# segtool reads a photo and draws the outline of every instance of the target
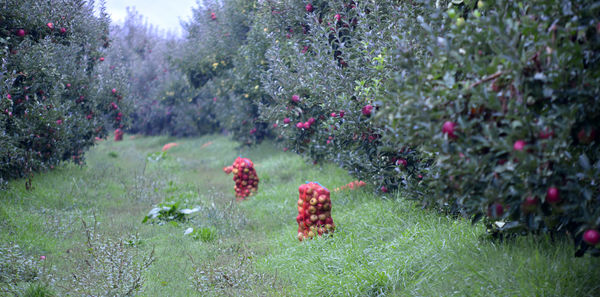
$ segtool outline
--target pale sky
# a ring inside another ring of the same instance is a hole
[[[165,31],[170,30],[177,35],[181,37],[181,28],[179,20],[188,20],[191,16],[191,11],[192,7],[197,7],[196,0],[173,0],[169,1],[159,0],[106,0],[106,5],[107,11],[114,23],[122,23],[126,15],[126,7],[135,7],[138,12],[151,24],[160,29]]]

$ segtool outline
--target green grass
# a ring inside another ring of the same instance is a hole
[[[22,179],[11,182],[9,190],[0,193],[0,247],[17,244],[23,255],[18,258],[44,268],[52,267],[53,291],[60,292],[59,296],[73,295],[72,273],[77,274],[89,258],[82,219],[90,226],[98,220],[96,246],[115,247],[120,239],[137,238],[122,248],[107,249],[119,260],[130,254],[134,261],[123,270],[136,276],[135,264],[154,250],[155,262],[141,273],[146,282],[140,296],[595,296],[600,288],[600,259],[591,257],[575,258],[573,244],[564,238],[553,242],[546,236],[523,237],[503,242],[486,240],[484,226],[471,226],[469,221],[447,218],[439,214],[422,210],[399,194],[376,196],[368,189],[332,193],[333,207],[332,215],[338,227],[333,237],[297,242],[295,217],[298,185],[306,181],[317,181],[331,189],[353,181],[348,174],[331,164],[308,165],[294,154],[281,152],[268,142],[253,148],[238,148],[236,143],[222,136],[208,136],[200,138],[177,140],[165,137],[149,137],[115,143],[111,141],[101,143],[87,153],[87,166],[66,164],[53,171],[36,175],[33,181],[34,189],[28,192]],[[239,155],[252,158],[261,179],[258,194],[241,203],[235,202],[232,179],[221,171]],[[190,221],[164,224],[141,224],[142,219],[157,203],[177,200],[182,208],[200,207],[201,211],[192,215]],[[7,256],[0,249],[0,259],[13,259],[15,263],[0,264],[0,289],[9,267],[31,267]],[[160,150],[165,143],[174,141],[180,143],[158,161],[148,161],[147,156]],[[17,282],[11,289],[26,292],[38,283]],[[99,279],[93,279],[86,283],[79,283],[80,288],[92,287]],[[184,230],[191,227],[198,231],[184,236]],[[37,260],[44,254],[47,260]],[[110,264],[102,272],[110,270]]]

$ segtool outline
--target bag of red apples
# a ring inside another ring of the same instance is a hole
[[[298,211],[299,213],[296,219],[298,224],[298,233],[297,238],[301,241],[307,238],[313,238],[328,233],[333,233],[335,229],[335,225],[331,216],[331,208],[330,191],[315,181],[301,185],[299,189]]]
[[[237,200],[243,200],[247,197],[257,192],[258,188],[259,179],[254,168],[254,164],[250,159],[238,157],[234,162],[232,166],[228,166],[223,169],[226,174],[233,173],[233,179],[235,183],[234,189],[235,191]]]
[[[123,140],[123,136],[124,132],[120,129],[116,129],[114,133],[114,141],[121,141]]]

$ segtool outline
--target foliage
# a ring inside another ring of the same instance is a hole
[[[122,116],[127,110],[127,106],[121,102],[124,81],[120,71],[112,71],[102,62],[104,49],[109,46],[108,33],[109,20],[102,7],[98,17],[94,11],[94,4],[79,0],[26,1],[6,0],[0,3],[2,13],[0,19],[0,183],[6,179],[33,175],[35,171],[53,168],[61,161],[70,160],[76,163],[82,162],[85,149],[92,145],[96,136],[104,137],[111,126],[120,126],[123,122]]]
[[[412,170],[402,172],[411,195],[425,205],[440,207],[476,220],[486,217],[489,228],[500,232],[519,233],[526,231],[567,232],[574,236],[579,255],[591,247],[581,241],[582,232],[600,227],[600,152],[596,135],[600,118],[600,35],[597,18],[600,6],[590,1],[537,1],[529,3],[498,1],[454,1],[446,8],[421,4],[421,13],[416,14],[409,4],[404,6],[405,17],[415,22],[401,22],[400,31],[409,33],[392,36],[400,46],[394,49],[397,69],[378,98],[383,102],[376,120],[387,128],[383,138],[399,147],[416,147],[422,158],[433,162],[415,163]],[[592,249],[593,254],[600,255],[600,250]]]

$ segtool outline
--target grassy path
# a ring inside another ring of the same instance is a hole
[[[81,219],[91,226],[96,216],[99,246],[107,246],[105,241],[134,237],[126,251],[148,255],[154,248],[155,262],[141,273],[146,280],[142,296],[594,296],[600,289],[600,259],[571,257],[574,251],[568,241],[551,242],[547,237],[520,238],[507,243],[493,242],[483,238],[483,226],[471,226],[467,221],[451,219],[421,210],[397,194],[379,198],[370,193],[370,189],[332,193],[334,219],[338,227],[334,237],[300,243],[295,239],[297,186],[307,180],[318,181],[332,189],[352,181],[351,177],[333,165],[308,166],[297,156],[279,151],[269,143],[250,149],[238,149],[235,143],[221,136],[207,136],[202,138],[177,140],[179,144],[158,161],[148,161],[147,155],[160,151],[163,144],[174,140],[163,137],[151,137],[119,142],[103,142],[89,152],[86,166],[65,165],[51,172],[38,175],[34,180],[34,191],[25,191],[23,181],[12,182],[10,190],[0,193],[0,242],[6,245],[18,244],[27,257],[47,256],[44,263],[54,266],[55,286],[76,286],[69,281],[71,273],[93,275],[90,271],[76,271],[86,259],[86,237]],[[239,154],[254,160],[261,181],[259,194],[241,203],[234,202],[231,177],[224,174],[221,169],[232,162]],[[161,225],[140,223],[145,215],[157,204],[165,201],[178,202],[181,208],[200,206],[201,211],[192,215],[189,221]],[[196,238],[183,232],[189,227],[205,231]],[[99,277],[80,287],[98,287]]]

